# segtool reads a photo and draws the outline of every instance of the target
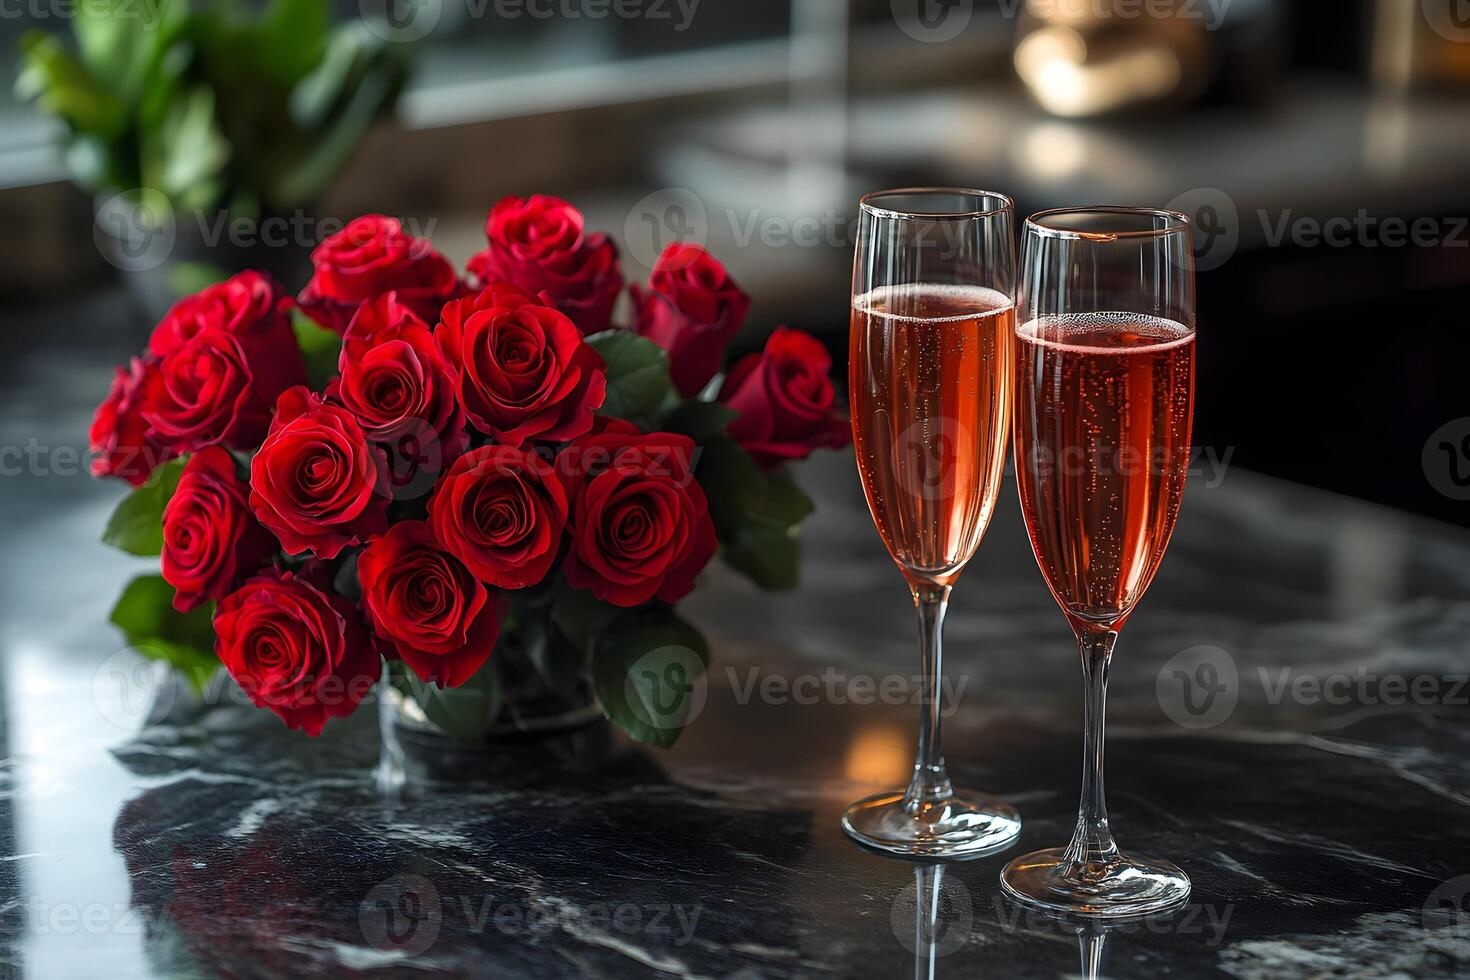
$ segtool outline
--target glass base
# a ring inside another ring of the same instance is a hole
[[[1186,901],[1191,891],[1190,879],[1177,867],[1166,861],[1118,855],[1113,861],[1088,868],[1064,859],[1066,848],[1052,848],[1026,854],[1011,861],[1000,875],[1003,892],[1020,903],[1064,915],[1119,918],[1145,915],[1170,909]]]
[[[991,854],[1011,844],[1019,835],[1021,823],[1018,813],[1006,803],[986,797],[952,797],[942,803],[928,804],[915,814],[904,808],[904,792],[883,792],[852,803],[842,818],[843,829],[851,838],[868,847],[897,855],[938,859],[970,859]]]

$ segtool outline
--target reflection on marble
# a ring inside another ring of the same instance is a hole
[[[851,798],[904,780],[914,738],[912,609],[867,520],[849,460],[828,456],[808,470],[822,505],[808,529],[805,589],[769,597],[716,569],[686,611],[711,637],[714,656],[705,710],[673,751],[646,750],[600,728],[569,754],[522,747],[468,757],[420,744],[414,776],[395,799],[376,792],[377,720],[371,707],[311,742],[257,712],[228,707],[137,730],[146,713],[131,658],[104,622],[111,596],[140,563],[102,552],[94,538],[117,491],[72,475],[11,478],[0,563],[0,844],[0,961],[12,976],[314,976],[1053,977],[1437,977],[1469,974],[1470,686],[1470,541],[1463,533],[1232,470],[1218,488],[1193,488],[1161,575],[1121,640],[1113,674],[1108,773],[1112,822],[1121,844],[1177,861],[1195,882],[1191,905],[1174,914],[1100,928],[1029,914],[1001,900],[995,876],[1011,855],[1065,841],[1076,814],[1081,686],[1067,629],[1036,572],[1010,492],[950,613],[947,678],[962,702],[946,719],[946,748],[955,781],[1012,800],[1027,822],[1014,850],[945,868],[879,858],[844,839],[837,818]],[[15,399],[0,410],[0,434],[76,444],[95,385],[48,385],[46,358],[7,368]],[[105,339],[80,369],[100,385],[120,343]]]

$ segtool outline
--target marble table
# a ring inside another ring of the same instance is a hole
[[[513,745],[482,757],[426,759],[396,795],[377,788],[378,718],[367,709],[313,741],[285,731],[272,717],[225,706],[178,724],[141,726],[147,705],[135,659],[105,620],[117,588],[142,565],[94,543],[120,488],[93,483],[70,464],[109,368],[137,338],[101,334],[79,351],[44,342],[1,366],[0,446],[8,447],[0,570],[0,773],[0,962],[5,976],[892,977],[1437,977],[1470,974],[1470,682],[1470,534],[1220,466],[1221,450],[1201,460],[1162,573],[1120,641],[1112,675],[1108,765],[1111,817],[1122,846],[1174,859],[1193,877],[1195,893],[1184,911],[1104,930],[1025,914],[1000,899],[996,875],[1011,855],[1065,841],[1074,819],[1080,763],[1080,677],[1069,633],[1035,568],[1009,488],[978,557],[959,585],[949,621],[946,678],[959,703],[946,719],[945,744],[955,782],[1009,798],[1026,820],[1020,843],[1007,853],[947,867],[908,863],[867,853],[844,838],[837,819],[848,800],[906,779],[917,718],[908,698],[918,662],[911,606],[868,521],[849,458],[829,453],[806,468],[821,509],[807,525],[805,583],[798,593],[766,596],[719,568],[685,610],[710,636],[714,655],[703,712],[672,751],[649,750],[595,726],[568,740]],[[106,318],[111,297],[77,301],[76,315]]]

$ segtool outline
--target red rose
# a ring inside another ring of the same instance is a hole
[[[342,230],[326,238],[311,254],[315,274],[297,298],[302,309],[317,322],[341,335],[360,304],[389,291],[397,291],[399,300],[427,322],[434,322],[442,305],[462,291],[453,266],[425,240],[410,236],[396,219],[371,213],[351,220]]]
[[[842,448],[851,438],[849,423],[834,409],[835,393],[829,374],[832,360],[820,341],[802,331],[781,327],[772,332],[763,353],[746,356],[730,370],[718,399],[740,413],[725,430],[764,467],[779,465],[784,460],[805,458],[814,448]]]
[[[269,422],[271,407],[282,390],[306,381],[304,365],[289,319],[289,300],[268,276],[247,271],[178,301],[155,329],[150,340],[150,351],[161,360],[156,371],[151,372],[143,397],[143,416],[152,428],[153,438],[178,455],[218,443],[249,450],[258,444]]]
[[[183,613],[207,600],[224,598],[242,578],[266,566],[277,547],[275,539],[258,524],[248,505],[248,484],[238,476],[234,457],[221,447],[207,447],[189,458],[175,491],[163,512],[162,576],[176,591],[173,606]]]
[[[503,600],[490,594],[457,557],[440,547],[423,521],[407,521],[394,525],[386,535],[372,540],[362,552],[357,565],[366,612],[379,638],[425,682],[454,688],[465,683],[489,658],[498,639]]]
[[[654,598],[671,604],[692,590],[695,577],[715,553],[717,542],[705,495],[692,473],[696,444],[686,437],[669,433],[633,434],[611,432],[582,438],[568,448],[568,466],[561,467],[572,495],[571,548],[563,567],[570,586],[590,590],[598,599],[619,606],[635,606]]]
[[[413,308],[401,301],[396,291],[389,291],[364,302],[357,308],[344,331],[342,355],[339,359],[339,371],[349,356],[358,356],[377,345],[380,338],[388,339],[412,327],[428,329],[434,320],[427,321],[416,313]]]
[[[177,455],[219,443],[248,450],[259,443],[269,424],[271,404],[280,393],[273,378],[255,376],[256,364],[240,340],[223,328],[209,327],[189,338],[184,345],[162,360],[145,387],[142,414],[151,427],[153,437]]]
[[[287,552],[294,554],[309,550],[322,558],[334,558],[345,547],[385,530],[388,495],[385,476],[386,461],[382,450],[370,445],[356,418],[344,408],[331,405],[301,386],[281,394],[269,435],[252,461],[250,504],[259,520],[276,535]]]
[[[217,656],[254,705],[271,709],[291,728],[318,736],[329,718],[350,715],[373,686],[380,672],[380,661],[350,601],[334,594],[318,569],[295,573],[272,569],[248,581],[221,602],[214,620]]]
[[[358,420],[368,439],[385,446],[390,466],[390,480],[395,490],[403,490],[422,473],[436,475],[467,446],[463,414],[456,397],[457,375],[439,349],[428,326],[408,307],[398,302],[395,291],[363,303],[347,329],[339,362],[340,375],[327,390]]]
[[[463,562],[477,578],[499,589],[520,589],[542,582],[557,558],[568,514],[567,495],[551,464],[532,451],[497,445],[483,447],[458,458],[441,480],[429,504],[429,520],[436,538]]]
[[[529,439],[564,441],[589,431],[595,409],[602,405],[606,395],[606,378],[603,361],[566,316],[551,307],[540,305],[518,289],[493,284],[478,295],[446,304],[436,334],[437,343],[459,376],[459,399],[473,427],[514,447]]]
[[[619,418],[607,416],[596,416],[589,435],[617,434],[638,435],[643,431],[631,421]]]
[[[219,328],[240,340],[262,370],[271,369],[290,371],[292,376],[281,380],[282,389],[304,379],[294,336],[290,328],[289,311],[292,303],[273,279],[258,271],[246,271],[177,301],[153,331],[149,343],[150,352],[161,359],[183,348],[191,338],[209,327]]]
[[[669,353],[672,379],[679,392],[686,397],[697,394],[718,371],[728,342],[742,324],[751,302],[719,262],[702,247],[691,243],[670,243],[655,263],[646,293],[634,284],[631,290],[635,306],[637,332],[660,346]]]
[[[567,315],[584,334],[606,330],[623,283],[616,246],[605,234],[585,235],[583,215],[562,199],[538,194],[526,199],[508,196],[492,207],[486,221],[487,248],[471,258],[466,268],[483,284],[502,281],[526,290]]]
[[[141,413],[143,396],[150,375],[156,371],[156,365],[134,356],[128,366],[117,369],[108,395],[97,409],[89,433],[90,449],[93,455],[91,471],[95,477],[116,476],[135,486],[144,484],[158,465],[171,456],[151,437],[150,426]]]

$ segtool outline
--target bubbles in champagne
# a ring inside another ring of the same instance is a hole
[[[1176,321],[1130,313],[1102,312],[1037,318],[1021,325],[1017,445],[1018,473],[1023,509],[1039,564],[1060,604],[1075,621],[1119,627],[1146,589],[1161,560],[1176,519],[1187,469],[1193,388],[1194,330]]]
[[[933,284],[907,284],[876,289],[854,298],[850,376],[856,456],[869,504],[880,533],[896,561],[910,574],[936,581],[951,581],[976,549],[991,514],[1000,477],[1008,427],[1011,368],[1012,301],[1005,293],[982,287]]]
[[[1165,350],[1189,342],[1194,336],[1193,328],[1173,320],[1141,314],[1109,311],[1054,315],[1041,317],[1028,321],[1017,328],[1017,335],[1021,340],[1079,352],[1150,353]]]
[[[1000,291],[981,286],[948,284],[942,285],[908,283],[897,285],[878,287],[854,298],[852,306],[858,312],[893,320],[920,321],[930,323],[965,320],[989,313],[999,313],[1013,306],[1011,298]]]

